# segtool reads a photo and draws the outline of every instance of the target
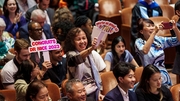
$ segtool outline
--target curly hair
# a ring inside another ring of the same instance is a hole
[[[58,38],[59,35],[57,33],[58,29],[61,29],[62,33],[61,31],[61,35],[63,38],[64,39],[60,38],[62,39],[58,41],[64,41],[66,37],[66,36],[70,30],[74,27],[74,25],[71,21],[67,20],[62,20],[53,25],[52,29],[54,36]]]
[[[67,35],[65,40],[65,44],[63,50],[64,48],[65,53],[69,51],[73,51],[77,49],[76,48],[74,44],[74,40],[77,35],[82,31],[85,33],[88,41],[87,47],[86,47],[87,49],[90,45],[91,47],[91,38],[90,34],[87,33],[87,31],[82,29],[78,27],[74,27],[76,28],[71,29]]]

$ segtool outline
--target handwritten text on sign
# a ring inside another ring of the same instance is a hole
[[[31,42],[31,46],[33,47],[29,47],[29,52],[31,53],[40,51],[38,52],[43,51],[55,50],[60,49],[60,44],[57,44],[57,43],[56,39],[48,39],[46,40],[39,40]]]

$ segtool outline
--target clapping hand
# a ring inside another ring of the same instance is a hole
[[[15,24],[19,22],[22,15],[22,12],[18,13],[17,13],[14,19],[14,24]]]

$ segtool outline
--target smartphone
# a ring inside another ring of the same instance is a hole
[[[172,25],[173,26],[171,22],[162,22],[163,26],[164,26],[163,29],[172,29]]]

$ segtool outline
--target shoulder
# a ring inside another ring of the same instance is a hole
[[[27,12],[31,12],[35,9],[37,9],[37,5],[34,5],[34,6],[28,9]]]
[[[2,70],[3,71],[11,71],[17,69],[16,65],[14,64],[13,59],[11,60],[5,64],[5,65]]]
[[[115,96],[116,93],[120,93],[118,86],[116,86],[116,87],[109,91],[105,96],[111,97]]]

